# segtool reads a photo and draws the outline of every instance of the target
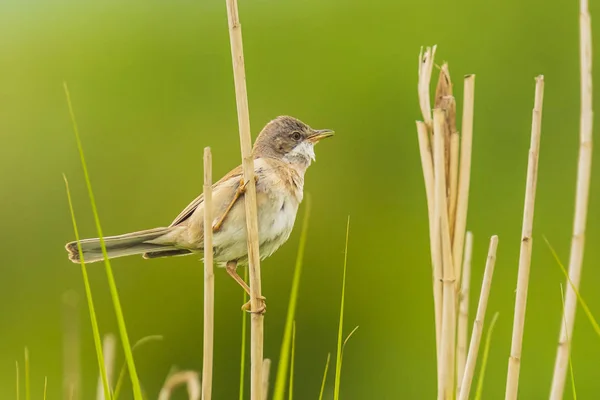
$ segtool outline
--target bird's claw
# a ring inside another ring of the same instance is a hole
[[[263,296],[261,296],[257,299],[260,301],[260,305],[256,311],[251,311],[251,300],[242,305],[241,309],[244,311],[254,314],[264,314],[266,311],[266,298]]]

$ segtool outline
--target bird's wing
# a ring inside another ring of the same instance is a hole
[[[213,203],[214,201],[213,210],[220,208],[218,203],[225,202],[228,204],[233,198],[243,174],[241,165],[232,170],[212,186],[213,190]],[[188,219],[198,207],[202,206],[204,201],[204,194],[202,193],[187,206],[174,220],[169,226],[172,227],[180,224]],[[233,180],[232,185],[225,185],[228,187],[224,187],[221,184],[229,180]],[[236,180],[238,184],[234,184]]]

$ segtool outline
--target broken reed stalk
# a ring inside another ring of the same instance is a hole
[[[436,45],[431,48],[427,48],[424,53],[422,48],[419,55],[418,84],[418,89],[420,109],[424,119],[425,124],[427,125],[428,129],[432,129],[431,104],[429,91],[430,89],[430,84],[436,49]]]
[[[473,245],[473,236],[472,232],[466,232],[465,256],[462,271],[462,280],[459,295],[459,310],[457,331],[456,380],[456,397],[458,398],[461,389],[464,373],[467,354],[468,334],[469,295],[470,289],[471,269]]]
[[[588,203],[591,174],[592,156],[592,129],[593,125],[592,80],[592,36],[588,0],[581,0],[579,17],[580,25],[580,71],[581,75],[580,84],[581,107],[580,116],[580,143],[578,165],[574,222],[569,264],[569,276],[575,289],[579,289],[584,250]],[[569,342],[572,338],[577,304],[577,296],[573,286],[566,284],[567,289],[562,321],[565,321],[561,329],[558,345],[553,377],[550,399],[562,399],[571,346]]]
[[[531,261],[532,245],[532,234],[536,192],[541,131],[544,84],[543,75],[536,77],[535,98],[532,119],[532,125],[527,174],[524,210],[518,272],[511,349],[511,354],[509,360],[505,400],[517,399],[521,356],[525,319],[528,287]]]
[[[104,368],[106,372],[106,375],[109,386],[112,390],[114,379],[115,366],[116,352],[117,340],[114,334],[109,333],[104,336],[102,350],[104,357]],[[113,398],[111,394],[107,395],[105,394],[101,373],[98,378],[97,387],[97,394],[96,396],[97,400],[104,400]]]
[[[452,259],[446,195],[447,191],[444,152],[444,131],[446,127],[446,111],[441,109],[434,109],[433,114],[434,160],[435,184],[435,223],[437,234],[440,238],[442,252],[443,290],[442,324],[439,377],[442,386],[438,390],[438,399],[443,400],[452,399],[454,390],[455,344],[456,311],[455,294],[455,273],[452,263]]]
[[[439,360],[439,354],[441,338],[442,314],[442,260],[438,237],[435,233],[434,224],[434,175],[432,158],[432,154],[427,126],[423,121],[416,121],[422,166],[424,176],[428,209],[430,244],[432,263],[434,306],[436,337],[436,351]]]
[[[432,271],[434,306],[436,337],[436,350],[439,380],[439,358],[441,346],[442,306],[442,262],[441,249],[434,222],[434,180],[433,157],[430,138],[432,125],[431,120],[431,103],[429,90],[436,46],[420,51],[418,70],[418,96],[424,123],[417,120],[417,128],[421,159],[425,185],[428,209],[430,244],[432,263]]]
[[[254,163],[252,153],[252,144],[246,84],[243,49],[241,26],[238,11],[237,0],[226,0],[230,41],[231,47],[235,87],[237,111],[242,158],[243,176],[246,187],[245,196],[245,211],[247,227],[249,274],[250,281],[251,321],[251,400],[262,400],[262,378],[264,327],[264,317],[262,313],[258,312],[261,306],[261,283],[258,230],[256,190],[254,176]]]
[[[491,237],[482,284],[476,316],[473,326],[467,359],[466,361],[464,374],[462,378],[461,388],[458,400],[468,400],[476,364],[485,318],[486,311],[491,287],[495,264],[498,241],[498,237],[494,235]]]
[[[460,158],[456,212],[454,228],[452,252],[454,265],[458,266],[462,265],[462,256],[466,226],[468,206],[470,182],[473,128],[474,108],[474,95],[475,75],[466,75],[464,79],[463,110],[460,144]],[[460,285],[460,268],[457,275],[457,285]]]
[[[214,343],[214,276],[213,253],[213,234],[212,229],[204,229],[204,313],[203,356],[202,383],[202,400],[210,400],[212,397],[212,386]],[[205,147],[204,152],[204,183],[203,187],[204,201],[204,227],[212,227],[213,223],[212,212],[212,156],[210,147]]]

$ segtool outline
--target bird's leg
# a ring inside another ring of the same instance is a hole
[[[237,261],[231,261],[226,263],[226,270],[229,275],[244,289],[246,293],[250,296],[250,289],[248,285],[241,276],[240,277],[236,270],[237,266]],[[260,296],[259,299],[262,303],[258,310],[254,313],[264,314],[266,310],[266,306],[265,302],[266,298],[264,296]],[[251,311],[251,300],[242,305],[242,310],[247,311]]]
[[[213,232],[218,231],[221,227],[227,215],[233,207],[237,200],[244,194],[246,190],[247,184],[242,177],[240,180],[240,183],[235,193],[233,198],[222,215],[218,220],[213,226]],[[255,181],[257,181],[259,177],[255,176]]]

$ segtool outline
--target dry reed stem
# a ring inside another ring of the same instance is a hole
[[[186,384],[188,393],[189,400],[199,400],[201,396],[201,387],[198,375],[195,371],[179,371],[169,376],[163,386],[159,393],[158,400],[169,400],[174,389],[179,386]]]
[[[81,393],[81,357],[80,353],[81,345],[79,315],[79,297],[74,290],[69,290],[62,295],[63,310],[63,399],[79,400]]]
[[[471,270],[473,245],[473,236],[472,232],[467,232],[466,236],[465,253],[464,261],[462,269],[462,279],[459,297],[459,309],[457,333],[457,354],[456,358],[457,362],[456,372],[457,391],[456,396],[458,397],[461,389],[465,368],[467,354],[468,332],[469,295],[470,289]]]
[[[577,177],[575,212],[569,264],[569,276],[575,288],[579,289],[584,250],[588,203],[591,174],[592,152],[593,105],[592,100],[592,41],[591,20],[589,12],[588,0],[581,0],[579,17],[580,23],[580,71],[581,75],[580,84],[581,107],[580,116],[580,142]],[[562,399],[571,345],[568,341],[572,341],[577,302],[576,292],[570,284],[566,284],[567,289],[562,321],[566,321],[562,326],[558,345],[553,377],[550,399]]]
[[[438,399],[443,400],[452,399],[454,390],[455,344],[456,313],[455,292],[455,278],[451,250],[446,197],[446,183],[444,167],[444,133],[446,118],[445,110],[434,109],[433,113],[434,131],[434,160],[435,182],[435,224],[439,235],[442,252],[443,280],[443,298],[441,344],[440,357],[439,378]]]
[[[210,400],[212,397],[212,386],[214,343],[214,276],[213,253],[213,234],[212,229],[204,229],[204,311],[203,358],[202,381],[202,400]],[[213,223],[212,208],[212,156],[210,147],[204,148],[204,183],[203,187],[204,201],[204,227],[212,227]]]
[[[114,334],[109,333],[104,336],[102,350],[104,357],[104,366],[106,373],[108,383],[111,391],[112,391],[112,384],[114,379],[116,352],[117,340]],[[96,396],[97,400],[102,400],[109,399],[113,396],[105,395],[104,389],[101,375],[98,378]]]
[[[434,220],[435,220],[434,209],[434,176],[432,154],[427,127],[425,122],[417,121],[417,128],[421,159],[423,173],[424,177],[428,209],[430,244],[432,263],[433,289],[436,337],[436,352],[439,360],[439,351],[441,347],[442,303],[442,261],[440,247],[435,240],[440,237],[435,235]]]
[[[268,398],[268,393],[270,374],[271,360],[267,358],[263,360],[263,365],[262,369],[263,373],[262,378],[263,379],[262,384],[262,388],[263,400],[267,400]]]
[[[431,106],[430,95],[429,90],[436,49],[435,45],[432,47],[427,47],[424,53],[422,48],[419,57],[418,80],[418,93],[420,108],[425,122],[429,130],[432,129]]]
[[[449,72],[449,68],[447,63],[444,63],[440,69],[440,72],[436,88],[434,108],[444,109],[446,113],[446,128],[444,131],[445,169],[447,186],[447,196],[450,197],[450,191],[449,189],[452,184],[450,180],[451,150],[451,135],[456,132],[456,105],[452,90],[452,84]],[[451,215],[448,219],[452,219]],[[448,200],[448,206],[450,203]]]
[[[458,131],[454,130],[450,136],[450,160],[449,183],[449,218],[451,239],[454,240],[454,229],[456,221],[456,209],[457,203],[458,181],[459,153],[460,140]],[[460,275],[460,271],[457,274],[457,280]]]
[[[251,400],[262,400],[262,376],[264,329],[264,315],[258,312],[263,303],[261,301],[261,281],[258,234],[256,190],[254,175],[254,163],[252,154],[251,135],[245,74],[243,48],[241,26],[238,13],[237,0],[226,0],[234,77],[237,109],[244,181],[247,183],[245,195],[245,210],[247,229],[251,311]]]
[[[476,365],[480,342],[484,324],[486,311],[493,278],[498,242],[498,237],[494,235],[491,237],[482,284],[476,316],[473,326],[467,359],[465,366],[465,370],[462,379],[461,389],[458,398],[460,400],[468,400],[470,392],[473,377]]]
[[[518,275],[512,337],[511,350],[509,361],[505,399],[517,399],[518,386],[525,318],[532,249],[532,235],[538,168],[542,115],[544,84],[543,76],[536,77],[535,99],[532,120],[532,127],[527,174],[525,200],[519,261]]]
[[[457,202],[452,251],[454,265],[458,266],[462,265],[462,256],[466,226],[468,206],[470,182],[473,127],[474,107],[474,95],[475,75],[466,75],[464,81],[464,87],[463,112],[461,134],[461,145],[458,184]],[[457,286],[460,281],[460,269],[457,278]]]

